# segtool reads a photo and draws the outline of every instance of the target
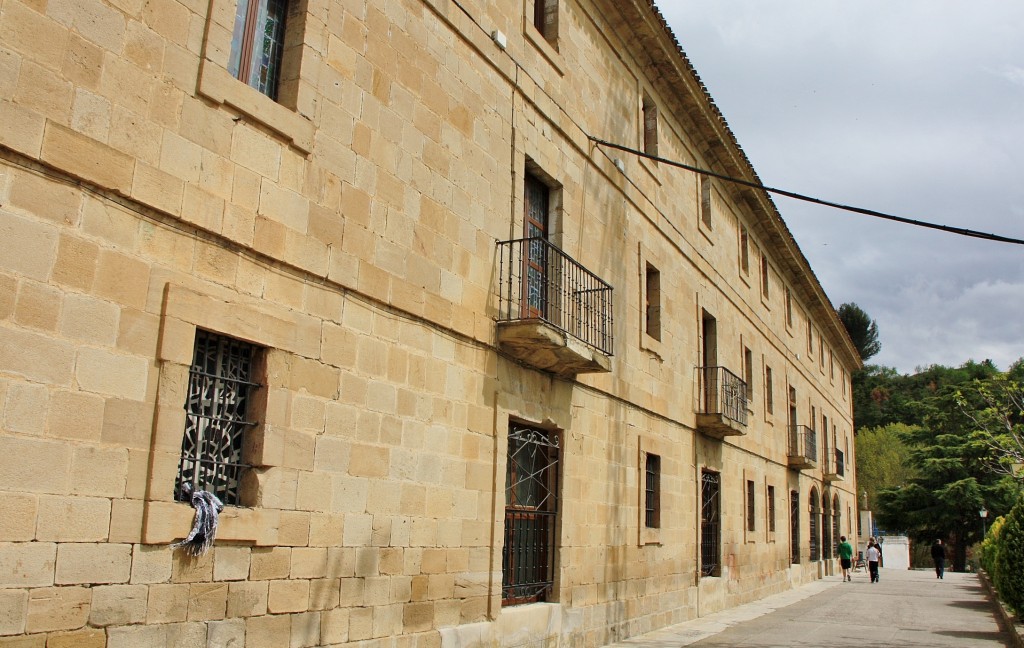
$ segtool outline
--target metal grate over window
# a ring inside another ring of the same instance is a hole
[[[512,423],[509,430],[506,476],[506,500],[503,555],[502,560],[503,574],[502,605],[512,605],[549,600],[553,586],[556,545],[556,519],[558,508],[558,472],[560,456],[560,438],[557,433]]]
[[[251,380],[256,347],[247,343],[197,329],[193,361],[189,374],[188,396],[185,404],[186,418],[181,455],[175,489],[175,499],[182,499],[182,485],[189,482],[195,491],[206,490],[217,496],[224,504],[236,505],[240,503],[239,486],[242,473],[248,466],[242,463],[242,450],[245,431],[256,423],[247,419],[247,406],[252,389],[260,386]]]
[[[838,554],[838,540],[841,535],[841,508],[838,495],[833,500],[832,514],[833,512],[832,525],[832,536],[833,546],[832,550],[834,554]]]
[[[720,576],[720,500],[721,480],[719,472],[702,471],[701,505],[701,576]]]
[[[776,514],[775,491],[774,486],[768,486],[767,491],[767,504],[768,528],[769,532],[774,533],[776,532]]]
[[[820,547],[819,524],[820,509],[817,500],[817,492],[812,490],[809,503],[810,517],[809,527],[810,533],[810,558],[811,562],[820,560]]]
[[[660,456],[648,453],[646,457],[645,482],[645,526],[649,528],[660,528]]]
[[[790,496],[790,517],[791,535],[790,539],[791,549],[791,562],[794,564],[800,564],[800,500],[798,491],[791,491]]]

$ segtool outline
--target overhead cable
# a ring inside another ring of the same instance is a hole
[[[1024,240],[963,228],[932,223],[893,215],[869,209],[846,205],[809,196],[718,173],[680,162],[663,158],[638,150],[603,140],[589,135],[589,139],[599,145],[629,153],[661,163],[691,171],[733,183],[807,202],[902,223],[985,240],[1024,245]]]

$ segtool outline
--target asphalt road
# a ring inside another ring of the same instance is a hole
[[[841,582],[839,577],[833,577],[747,605],[628,640],[616,645],[633,648],[672,648],[678,646],[748,648],[791,647],[864,648],[886,647],[987,648],[1010,646],[1009,637],[999,626],[993,606],[975,574],[948,573],[939,581],[933,571],[882,570],[879,584],[871,584],[865,573],[854,575],[854,582]]]

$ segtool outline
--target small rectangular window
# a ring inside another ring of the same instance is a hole
[[[649,155],[658,156],[658,108],[654,101],[645,92],[642,102],[643,134],[643,151]]]
[[[661,310],[660,303],[661,299],[660,272],[651,263],[646,263],[644,296],[645,302],[645,333],[656,340],[661,340],[661,321],[660,314]]]
[[[773,373],[770,366],[766,366],[765,371],[765,406],[767,414],[773,414],[774,410],[773,381]]]
[[[242,505],[241,488],[242,475],[250,467],[243,463],[243,449],[246,432],[256,425],[248,411],[253,390],[260,386],[252,380],[258,347],[229,337],[197,329],[192,364],[189,371],[185,427],[175,488],[175,500],[185,500],[186,484],[194,491],[204,490],[214,494],[226,505]]]
[[[739,244],[740,248],[739,252],[740,268],[743,274],[748,275],[750,270],[749,237],[748,231],[746,227],[740,224],[739,229]]]
[[[710,177],[706,175],[700,175],[700,206],[699,210],[701,222],[708,229],[712,229],[712,182]]]
[[[785,309],[786,323],[787,327],[793,327],[793,305],[792,292],[790,288],[786,286],[785,295]]]
[[[744,372],[745,388],[748,405],[752,403],[754,398],[753,361],[752,351],[748,348],[744,347],[743,356],[743,364]]]
[[[272,99],[277,100],[284,51],[288,4],[287,0],[238,0],[234,24],[228,70],[234,76]]]
[[[645,471],[645,526],[649,528],[660,528],[660,455],[647,453]]]
[[[558,0],[533,0],[534,4],[534,8],[533,23],[538,32],[550,43],[555,44],[558,36]]]
[[[829,349],[829,372],[830,380],[834,382],[835,376],[835,366],[834,353],[832,349]]]
[[[751,480],[746,480],[746,489],[747,531],[752,532],[756,531],[755,516],[755,482]]]
[[[809,357],[813,357],[814,348],[813,341],[813,325],[809,316],[808,315],[807,320],[807,352]]]
[[[768,531],[771,533],[775,533],[776,529],[776,515],[775,492],[774,486],[770,485],[767,488],[767,515]]]
[[[769,281],[769,267],[768,258],[766,254],[762,252],[761,259],[761,294],[764,299],[769,299],[770,295],[769,290],[770,286]]]
[[[819,333],[819,365],[822,370],[824,370],[825,362],[825,350],[824,339]]]

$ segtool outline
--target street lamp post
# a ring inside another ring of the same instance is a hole
[[[983,507],[979,511],[979,515],[981,518],[983,525],[983,540],[987,533],[986,521],[987,523],[988,510]]]

